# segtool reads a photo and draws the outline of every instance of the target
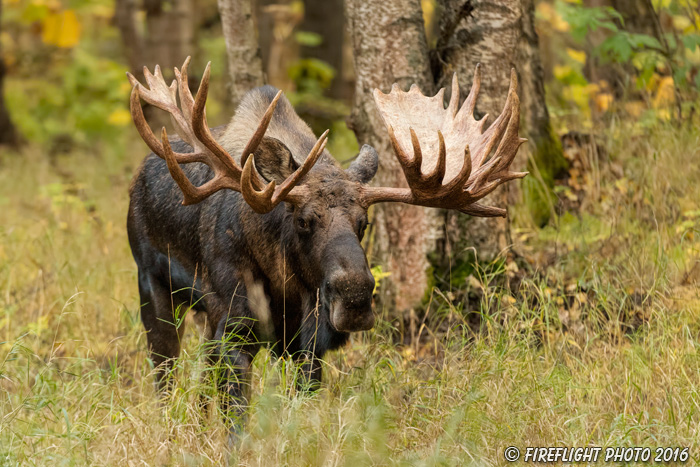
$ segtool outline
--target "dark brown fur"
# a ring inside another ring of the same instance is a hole
[[[359,204],[361,186],[372,178],[377,168],[377,154],[366,145],[353,165],[344,171],[326,151],[302,182],[310,188],[311,197],[302,205],[281,204],[265,215],[256,214],[237,192],[223,190],[196,205],[181,206],[182,194],[173,181],[163,160],[152,154],[145,159],[132,184],[127,225],[130,243],[138,268],[142,320],[147,331],[148,344],[161,388],[167,388],[172,359],[179,355],[183,326],[177,327],[173,310],[185,309],[195,302],[193,309],[206,314],[205,333],[212,341],[211,361],[224,363],[218,382],[228,404],[239,414],[246,405],[246,382],[250,363],[261,345],[268,343],[277,354],[286,352],[304,361],[305,372],[314,387],[322,378],[318,360],[328,351],[346,343],[348,332],[370,328],[374,322],[371,305],[374,282],[360,244],[367,222],[367,209]],[[317,141],[308,126],[297,116],[287,99],[281,98],[263,142],[254,155],[257,168],[266,179],[281,181],[294,170]],[[268,86],[251,91],[244,99],[229,126],[212,131],[229,153],[238,156],[277,91]],[[213,176],[209,167],[196,162],[182,167],[190,180],[199,186]],[[183,153],[192,150],[179,140],[172,148]],[[259,288],[265,297],[252,297]]]

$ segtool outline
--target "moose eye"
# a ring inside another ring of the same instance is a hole
[[[305,219],[301,217],[300,216],[297,220],[297,225],[299,230],[307,234],[310,229],[310,222]]]

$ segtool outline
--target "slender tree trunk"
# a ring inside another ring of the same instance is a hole
[[[194,0],[173,0],[169,2],[162,0],[143,0],[143,6],[145,13],[145,31],[143,35],[139,33],[137,19],[138,8],[136,0],[116,0],[114,22],[119,30],[122,44],[130,70],[139,81],[143,82],[143,67],[147,66],[151,71],[156,65],[160,66],[166,79],[174,78],[173,67],[180,67],[188,56],[195,55],[195,34],[196,16]],[[144,110],[147,119],[153,127],[170,126],[170,119],[150,106],[146,106]],[[190,72],[190,87],[196,89],[198,78]],[[167,4],[168,8],[163,7]]]
[[[319,34],[323,40],[320,45],[313,47],[301,47],[301,57],[311,57],[319,59],[331,65],[335,69],[336,74],[327,93],[328,96],[338,99],[342,98],[343,54],[343,48],[345,25],[345,17],[343,13],[343,0],[304,0],[304,18],[301,24],[301,30]]]
[[[274,20],[271,13],[268,12],[268,8],[279,0],[253,0],[254,6],[254,19],[255,26],[258,33],[258,43],[260,48],[262,63],[263,74],[268,77],[268,71],[267,67],[269,60],[273,37]]]
[[[257,38],[253,16],[253,8],[251,0],[218,0],[226,46],[230,79],[230,94],[232,103],[237,106],[244,94],[250,89],[263,85],[264,81],[260,49]]]
[[[375,184],[386,186],[406,186],[405,178],[391,148],[386,129],[376,109],[372,95],[376,87],[387,93],[395,82],[405,90],[415,82],[426,94],[434,91],[421,8],[419,0],[346,0],[346,15],[353,41],[356,76],[355,101],[349,124],[361,144],[371,144],[380,153],[380,162]],[[374,262],[381,264],[390,272],[387,287],[383,287],[383,303],[400,311],[415,305],[423,296],[429,284],[427,255],[434,248],[437,219],[433,210],[406,205],[389,203],[374,206],[374,217],[376,245]]]
[[[16,131],[5,105],[4,96],[4,81],[6,70],[4,59],[2,55],[2,50],[0,47],[0,145],[4,145],[15,146],[19,144],[19,139]],[[2,2],[0,2],[0,20],[2,17]]]
[[[146,63],[144,55],[144,46],[143,39],[137,29],[137,24],[136,15],[138,8],[135,0],[117,0],[115,3],[115,14],[114,18],[116,26],[119,30],[123,48],[127,59],[131,73],[141,82],[143,82],[143,75],[142,68]]]
[[[146,10],[146,26],[147,34],[145,38],[145,44],[147,65],[151,67],[158,63],[167,74],[174,66],[181,66],[187,56],[194,52],[194,5],[193,0],[173,0],[169,9],[164,9],[164,0],[147,0],[143,2]]]

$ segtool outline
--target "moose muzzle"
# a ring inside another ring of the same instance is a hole
[[[333,247],[337,253],[328,266],[326,279],[323,284],[322,292],[323,300],[329,311],[331,324],[337,331],[346,332],[354,332],[371,329],[374,325],[375,318],[372,310],[372,299],[375,281],[368,266],[365,254],[356,238],[348,235],[335,240]]]

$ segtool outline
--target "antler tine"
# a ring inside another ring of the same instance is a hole
[[[411,141],[413,149],[413,157],[410,158],[399,142],[391,126],[387,127],[392,146],[407,180],[411,182],[415,181],[419,183],[423,176],[421,172],[422,160],[422,150],[417,136],[415,132],[412,128],[409,128],[409,132],[411,136]]]
[[[507,169],[516,156],[518,147],[528,140],[518,137],[518,131],[520,118],[519,105],[519,98],[517,94],[518,80],[516,71],[513,67],[511,70],[511,76],[508,96],[502,114],[506,114],[506,109],[508,109],[510,114],[507,125],[495,154],[503,154],[503,158],[496,170],[495,174]]]
[[[478,190],[473,191],[469,190],[468,192],[474,200],[478,200],[483,198],[495,190],[496,188],[502,184],[502,180],[496,179],[479,188]]]
[[[496,156],[490,160],[471,175],[474,177],[473,181],[469,182],[470,187],[468,191],[474,190],[478,190],[485,182],[489,180],[490,175],[494,173],[497,165],[501,160],[501,156]]]
[[[412,161],[401,146],[395,134],[393,127],[390,124],[387,128],[391,143],[395,153],[400,163],[403,167],[409,166],[412,162]],[[416,146],[414,146],[414,156],[417,155],[420,157],[420,149],[418,145],[418,152],[416,152]]]
[[[262,140],[271,120],[278,101],[282,95],[282,91],[280,89],[269,105],[256,130],[249,140],[241,155],[241,164],[245,165],[248,158],[255,150]]]
[[[258,175],[253,163],[254,157],[248,159],[244,167],[241,179],[241,191],[246,201],[251,207],[258,212],[268,212],[285,199],[294,200],[304,196],[305,190],[300,189],[297,185],[300,179],[309,172],[325,149],[329,130],[326,130],[317,141],[302,165],[281,184],[277,187],[274,180],[262,189],[256,189],[253,185],[253,177]],[[296,197],[293,191],[296,187]]]
[[[448,114],[454,117],[457,113],[459,109],[459,103],[460,93],[457,75],[456,73],[453,73],[452,86],[450,100],[447,110]]]
[[[275,196],[281,199],[287,196],[298,183],[300,179],[306,175],[309,172],[323,152],[326,146],[328,139],[329,130],[327,129],[319,138],[303,163],[298,169],[279,186],[279,192]]]
[[[503,182],[505,182],[516,179],[521,179],[528,175],[530,173],[526,171],[527,172],[508,172],[503,175],[499,175],[499,179]]]
[[[481,152],[481,157],[477,160],[478,166],[484,163],[495,147],[496,147],[495,155],[507,153],[508,157],[503,158],[501,162],[501,167],[495,172],[497,173],[510,164],[517,153],[517,147],[511,151],[507,148],[517,136],[519,125],[519,99],[517,95],[517,89],[518,83],[516,69],[511,69],[510,81],[508,95],[502,111],[498,117],[488,128],[481,137],[487,141],[485,148]],[[518,146],[523,143],[519,142]]]
[[[140,102],[140,83],[137,82],[134,76],[127,72],[128,79],[132,82],[133,86],[130,98],[130,109],[134,123],[139,134],[152,152],[158,155],[162,154],[163,148],[160,142],[153,133],[145,118]]]
[[[173,152],[167,136],[166,128],[163,126],[161,133],[161,139],[163,150],[163,157],[170,172],[172,177],[180,188],[184,196],[183,205],[187,205],[196,202],[198,189],[188,179],[179,165]]]
[[[257,169],[254,168],[254,158],[250,157],[245,164],[241,176],[241,192],[247,204],[251,206],[257,213],[262,214],[271,211],[274,206],[272,202],[272,198],[276,187],[276,183],[273,179],[262,191],[257,191],[253,186],[252,178],[254,170],[257,177]]]
[[[278,91],[277,95],[273,99],[266,110],[256,130],[249,140],[241,155],[241,165],[245,167],[249,158],[257,148],[262,140],[271,120],[278,101],[283,91]],[[252,185],[255,190],[259,190],[263,189],[264,185],[263,181],[254,165],[249,175]]]
[[[451,192],[452,191],[459,187],[464,187],[470,177],[472,169],[472,165],[471,152],[468,144],[464,151],[464,160],[462,168],[457,176],[449,182],[444,186],[445,191]]]
[[[489,206],[485,206],[478,203],[473,203],[464,208],[458,210],[461,212],[470,215],[478,217],[506,217],[507,213],[506,209],[502,208],[495,207]]]
[[[406,177],[408,188],[368,187],[363,194],[365,204],[390,201],[433,207],[452,209],[478,216],[505,216],[506,210],[474,204],[506,181],[525,176],[524,172],[512,172],[508,170],[522,141],[518,136],[519,116],[519,100],[517,94],[517,74],[512,70],[507,98],[502,114],[483,132],[487,116],[478,121],[473,116],[481,85],[481,66],[477,64],[471,89],[464,103],[459,107],[460,91],[457,75],[453,75],[451,99],[445,109],[442,98],[444,89],[432,97],[423,95],[415,86],[405,93],[395,85],[389,94],[374,90],[375,101],[388,130],[392,145]],[[422,174],[421,165],[423,157],[420,138],[424,147],[429,147],[434,151],[429,154],[435,165],[428,174]],[[409,129],[411,143],[417,156],[410,160],[404,149],[409,144],[406,132],[394,133],[397,126]],[[433,131],[438,131],[438,144],[436,149],[432,138]]]
[[[206,100],[208,92],[211,62],[209,62],[206,67],[202,77],[198,91],[195,97],[191,119],[191,125],[195,136],[226,168],[231,173],[235,176],[240,177],[241,172],[240,168],[226,150],[215,140],[206,123],[205,108]]]
[[[406,163],[406,166],[411,168],[413,172],[415,172],[419,175],[421,174],[422,160],[423,160],[422,151],[419,140],[414,129],[410,128],[411,141],[413,149],[414,155],[412,159]]]
[[[199,202],[216,191],[224,187],[229,187],[236,190],[235,184],[226,184],[224,178],[219,173],[211,180],[199,187],[194,186],[189,180],[180,166],[177,158],[177,154],[173,152],[167,136],[166,127],[162,127],[161,139],[163,150],[163,157],[170,172],[172,177],[180,188],[184,196],[182,205],[191,205]],[[206,162],[203,159],[199,162]],[[193,160],[187,162],[195,162]]]
[[[188,73],[188,67],[191,60],[191,56],[188,56],[182,66],[180,71],[177,67],[174,68],[174,72],[179,85],[178,88],[182,110],[186,120],[191,121],[193,107],[194,105],[194,99],[189,88]]]
[[[443,180],[445,175],[446,165],[446,150],[444,138],[442,132],[439,130],[437,131],[439,144],[438,157],[436,165],[434,169],[429,175],[425,176],[424,181],[428,184],[439,186],[441,186]]]
[[[473,80],[471,89],[464,103],[459,111],[460,114],[465,113],[469,115],[473,115],[476,106],[476,102],[480,91],[481,83],[481,65],[482,64],[478,63],[475,68]],[[481,119],[486,122],[487,115],[486,115]]]

